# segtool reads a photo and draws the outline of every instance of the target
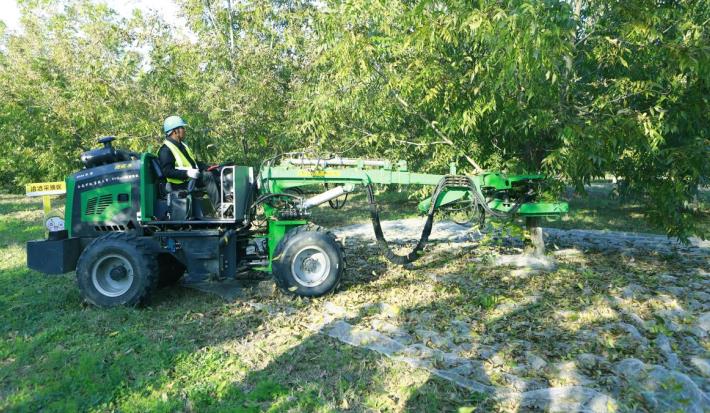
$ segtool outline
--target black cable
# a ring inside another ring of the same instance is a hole
[[[349,193],[347,191],[344,198],[342,202],[337,198],[333,200],[329,200],[328,202],[330,207],[333,209],[337,210],[343,208],[347,201]],[[328,183],[324,183],[325,188],[327,191],[329,187]]]
[[[431,202],[427,214],[427,218],[419,240],[416,246],[406,255],[397,255],[391,250],[383,233],[373,189],[371,184],[366,184],[366,189],[370,210],[371,219],[377,243],[384,251],[385,257],[391,262],[398,265],[404,265],[416,261],[421,255],[421,251],[425,248],[432,230],[435,210],[438,199],[442,191],[447,187],[468,188],[474,198],[474,204],[475,208],[480,210],[484,218],[486,212],[494,216],[502,218],[512,218],[518,210],[522,204],[526,202],[525,198],[518,201],[509,211],[503,212],[496,211],[489,207],[487,203],[470,178],[466,176],[445,176],[438,183],[431,198]]]
[[[437,200],[443,188],[447,186],[447,176],[439,181],[433,194],[431,203],[427,214],[427,218],[418,243],[408,254],[403,256],[395,254],[389,247],[382,230],[378,211],[374,196],[372,185],[368,183],[366,187],[372,223],[378,245],[384,250],[385,257],[391,262],[398,265],[404,265],[415,261],[421,256],[421,252],[427,244],[433,225],[433,219]]]
[[[303,200],[300,196],[292,194],[286,193],[269,193],[261,196],[255,200],[253,204],[252,203],[252,207],[255,207],[260,204],[271,198],[278,197],[287,197],[295,199],[299,201],[300,201],[301,204]]]
[[[448,215],[447,218],[449,218],[458,225],[463,226],[467,226],[471,225],[474,218],[478,218],[479,224],[477,225],[481,225],[480,218],[481,213],[479,208],[477,208],[477,204],[471,199],[465,200],[454,201],[456,202],[439,209],[446,214],[454,214],[463,211],[465,211],[467,215],[465,221],[459,221],[456,217],[452,215]],[[478,216],[474,217],[470,211],[476,210],[477,215]]]

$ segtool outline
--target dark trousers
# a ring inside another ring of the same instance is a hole
[[[214,207],[220,202],[220,189],[218,184],[218,180],[212,172],[202,172],[196,183],[196,189],[203,191],[207,194]],[[189,185],[186,181],[185,183],[177,183],[167,184],[166,191],[170,191],[187,190]]]
[[[202,172],[197,182],[197,187],[202,190],[206,192],[215,208],[220,201],[220,191],[219,186],[217,183],[217,179],[212,172]]]

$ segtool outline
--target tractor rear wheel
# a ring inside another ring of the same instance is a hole
[[[338,242],[333,234],[319,227],[311,226],[302,226],[290,230],[279,243],[274,253],[274,259],[272,263],[273,274],[278,285],[285,293],[303,296],[316,297],[324,295],[334,290],[339,284],[345,268],[345,256],[342,245]]]
[[[150,248],[142,243],[140,239],[135,235],[123,233],[109,233],[95,239],[88,245],[79,258],[76,271],[78,285],[85,300],[99,307],[130,306],[137,306],[147,304],[151,294],[156,289],[159,274],[156,257],[150,252]]]

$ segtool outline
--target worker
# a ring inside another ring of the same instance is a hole
[[[205,191],[210,199],[213,206],[217,206],[219,199],[219,192],[214,175],[210,172],[205,164],[198,163],[192,151],[184,141],[186,134],[185,126],[188,126],[180,116],[169,116],[164,120],[163,127],[165,138],[158,154],[159,161],[162,171],[173,190],[187,189],[190,178],[196,180],[196,188]]]

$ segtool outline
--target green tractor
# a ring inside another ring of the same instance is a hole
[[[111,136],[99,140],[103,147],[86,152],[80,156],[85,168],[66,178],[65,230],[49,231],[48,239],[27,242],[27,267],[49,275],[76,271],[79,289],[87,301],[102,307],[146,304],[159,284],[174,282],[183,277],[186,283],[214,282],[235,278],[246,271],[261,271],[271,274],[279,288],[289,294],[313,297],[321,296],[337,289],[345,269],[345,252],[333,234],[309,223],[310,209],[327,202],[334,208],[340,207],[349,194],[359,188],[367,192],[374,231],[388,258],[399,265],[412,262],[420,256],[431,231],[435,211],[454,205],[466,205],[478,218],[523,216],[531,223],[544,216],[556,216],[567,212],[568,204],[538,202],[538,188],[545,178],[540,175],[505,176],[499,173],[485,173],[473,176],[457,175],[454,167],[445,175],[408,172],[405,162],[330,157],[310,159],[301,153],[289,153],[263,161],[258,173],[248,166],[222,165],[214,172],[220,187],[220,202],[215,206],[191,183],[186,190],[174,190],[166,183],[156,157],[149,153],[135,153],[113,148]],[[428,185],[434,187],[433,196],[420,202],[419,209],[428,216],[420,240],[409,254],[397,255],[388,248],[380,225],[373,184]]]

